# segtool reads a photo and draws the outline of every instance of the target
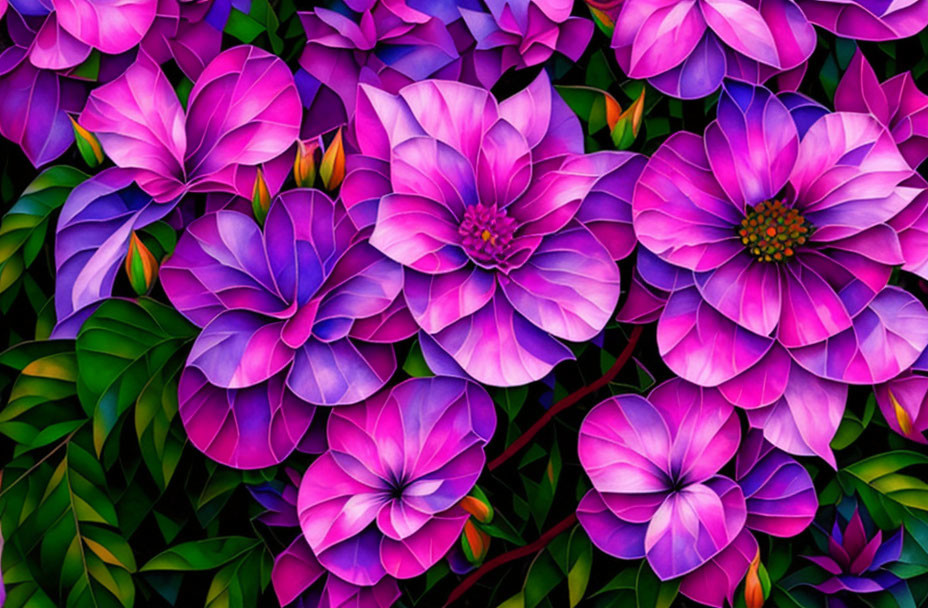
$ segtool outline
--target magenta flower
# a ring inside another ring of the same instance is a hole
[[[891,134],[901,153],[913,170],[917,169],[928,156],[928,97],[916,87],[911,73],[907,72],[880,83],[864,55],[858,50],[839,84],[835,94],[835,110],[869,113],[881,123]],[[924,189],[912,203],[888,222],[898,233],[905,261],[902,268],[928,279],[928,214],[923,212],[928,204],[928,182],[915,173],[905,185]]]
[[[340,405],[361,401],[381,388],[397,367],[390,337],[377,337],[360,325],[389,311],[402,286],[402,269],[362,240],[342,207],[317,190],[296,190],[283,193],[270,206],[263,232],[251,217],[235,211],[219,211],[192,222],[172,255],[161,267],[161,283],[175,307],[203,330],[191,349],[179,386],[179,410],[191,441],[211,458],[237,468],[259,468],[280,462],[295,448],[309,427],[314,405]]]
[[[119,54],[138,46],[154,22],[158,11],[158,0],[125,0],[118,3],[104,0],[11,0],[12,7],[21,15],[29,17],[46,17],[36,33],[34,42],[29,49],[29,60],[37,68],[59,70],[73,67],[84,61],[94,49],[107,54]]]
[[[34,20],[22,17],[14,5],[9,8],[0,24],[0,76],[0,135],[19,145],[30,162],[36,167],[40,167],[58,158],[73,144],[74,139],[69,114],[78,113],[83,107],[88,94],[87,84],[55,71],[37,68],[29,59],[30,49],[35,46],[38,26]]]
[[[176,207],[182,194],[190,192],[225,192],[251,195],[258,164],[265,163],[265,173],[278,189],[289,170],[292,159],[284,155],[297,139],[302,110],[290,70],[281,60],[254,47],[242,46],[224,51],[205,68],[190,93],[186,113],[157,64],[143,55],[117,79],[94,90],[79,121],[98,136],[105,152],[117,164],[75,187],[61,210],[56,241],[56,337],[73,337],[96,303],[110,294],[117,269],[124,259],[132,232],[164,217]]]
[[[556,51],[576,62],[584,52],[592,36],[594,25],[589,19],[571,16],[573,3],[556,0],[486,0],[487,12],[462,6],[459,10],[475,42],[473,63],[477,78],[484,87],[491,88],[508,69],[522,69],[546,62]]]
[[[816,35],[813,27],[794,0],[764,0],[758,4],[736,0],[625,0],[615,21],[612,43],[620,66],[632,78],[646,78],[658,89],[674,97],[701,98],[715,91],[726,76],[758,84],[773,75],[796,68],[804,63],[815,49]],[[816,0],[809,0],[809,4],[827,4]]]
[[[592,409],[581,426],[578,444],[579,458],[594,487],[578,505],[578,518],[595,545],[605,552],[622,559],[644,558],[662,581],[682,577],[680,591],[695,601],[719,607],[731,596],[757,552],[757,543],[749,529],[777,536],[794,536],[810,524],[818,506],[815,490],[807,471],[792,459],[765,442],[758,433],[749,434],[738,455],[735,481],[718,473],[738,450],[741,437],[740,423],[734,409],[716,389],[705,389],[675,378],[656,387],[647,399],[633,394],[610,398]]]
[[[825,113],[788,97],[789,107],[764,88],[730,82],[720,97],[717,120],[709,125],[703,137],[688,133],[673,134],[652,157],[636,188],[633,203],[633,225],[644,249],[637,265],[641,278],[670,295],[658,321],[657,340],[662,358],[676,374],[701,386],[717,386],[731,402],[749,410],[749,420],[776,446],[792,454],[817,455],[835,464],[829,444],[842,417],[848,385],[886,382],[911,365],[928,344],[928,312],[914,296],[887,284],[893,268],[906,260],[898,233],[889,222],[923,191],[908,184],[914,174],[890,134],[873,116],[849,112]]]
[[[187,192],[236,191],[239,166],[254,166],[271,160],[292,146],[299,134],[300,100],[290,71],[280,59],[254,47],[240,46],[225,51],[208,65],[191,91],[185,113],[172,86],[154,61],[143,55],[119,78],[93,91],[79,120],[80,124],[98,137],[106,153],[118,167],[134,169],[135,182],[158,202],[172,201]],[[253,171],[246,192],[250,195]]]
[[[609,320],[619,295],[619,275],[612,252],[628,254],[628,242],[616,242],[608,250],[593,233],[631,238],[621,204],[609,205],[629,190],[641,168],[642,156],[624,153],[583,154],[582,133],[577,120],[542,75],[528,88],[499,104],[486,90],[455,82],[427,81],[405,87],[396,96],[362,84],[354,126],[362,154],[349,159],[349,171],[342,189],[343,200],[358,225],[375,224],[370,243],[406,267],[404,293],[409,310],[436,353],[451,363],[436,366],[447,373],[465,373],[483,383],[500,386],[525,384],[543,377],[559,362],[573,355],[558,339],[582,342],[595,336]],[[628,185],[613,196],[597,192],[589,204],[580,205],[603,179]]]
[[[327,425],[329,449],[306,470],[299,493],[298,508],[302,531],[319,564],[336,576],[355,585],[372,586],[388,576],[403,579],[418,576],[441,559],[458,539],[469,515],[458,504],[473,487],[484,466],[484,447],[494,432],[496,419],[493,402],[482,387],[470,381],[448,377],[412,378],[359,404],[332,410]]]
[[[830,595],[845,592],[854,595],[884,591],[903,580],[884,567],[899,560],[903,546],[903,529],[901,528],[884,542],[882,530],[877,530],[875,534],[869,536],[857,507],[849,521],[837,515],[828,541],[829,555],[803,557],[825,570],[831,575],[827,580],[814,586],[817,590]]]

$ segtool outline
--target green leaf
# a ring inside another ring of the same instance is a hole
[[[267,33],[271,48],[276,55],[283,52],[283,41],[277,33],[279,22],[277,16],[267,0],[251,0],[250,9],[246,15],[237,9],[232,9],[224,29],[226,33],[247,44],[253,43],[261,34]]]
[[[65,165],[57,165],[45,170],[28,186],[19,199],[3,217],[0,227],[0,293],[6,291],[34,261],[45,242],[47,229],[52,213],[62,205],[73,188],[87,178],[87,175],[76,169]]]
[[[135,589],[131,574],[135,569],[135,559],[128,543],[119,532],[119,522],[113,502],[106,490],[107,484],[103,469],[90,450],[91,436],[89,426],[70,435],[48,454],[34,463],[26,456],[5,467],[3,491],[0,495],[0,515],[7,543],[4,558],[5,569],[10,561],[19,564],[6,573],[9,582],[25,582],[27,575],[51,597],[57,597],[59,606],[110,608],[129,608],[134,605]]]
[[[873,456],[850,465],[843,470],[880,494],[902,505],[921,510],[928,510],[928,485],[921,479],[900,472],[911,466],[928,464],[928,456],[907,450],[898,450]]]
[[[639,568],[636,583],[637,608],[669,608],[678,594],[680,579],[663,582],[655,575],[647,561],[643,560]]]
[[[143,459],[155,482],[162,491],[167,487],[179,463],[186,440],[186,435],[178,418],[178,379],[185,360],[185,355],[181,352],[166,361],[164,365],[154,373],[139,395],[135,409],[135,427]]]
[[[270,581],[270,575],[273,562],[270,556],[263,547],[256,547],[233,561],[218,572],[213,579],[207,594],[206,608],[250,608],[258,605],[259,596],[268,585]]]
[[[183,543],[170,548],[155,556],[140,568],[140,572],[159,570],[184,571],[199,571],[213,569],[224,565],[245,553],[255,548],[260,543],[257,539],[238,536],[228,536],[194,541]]]
[[[99,455],[107,438],[128,408],[137,401],[153,376],[193,338],[195,330],[175,309],[143,297],[136,302],[114,299],[104,302],[84,323],[77,337],[76,346],[78,369],[78,395],[83,406],[93,419],[94,448]]]
[[[12,387],[7,405],[0,411],[0,432],[16,442],[13,456],[18,456],[24,452],[56,442],[76,429],[87,420],[77,402],[76,393],[77,364],[73,353],[64,352],[41,357],[26,365]]]
[[[405,361],[402,367],[403,371],[412,377],[429,377],[435,375],[427,364],[418,341],[415,341],[410,348]]]
[[[576,527],[572,532],[568,545],[569,569],[567,574],[570,608],[575,608],[583,598],[589,583],[592,566],[592,545],[584,530],[580,527]]]

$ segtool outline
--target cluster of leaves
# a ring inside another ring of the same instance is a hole
[[[150,296],[134,299],[124,276],[117,278],[116,298],[100,306],[73,341],[49,340],[54,321],[54,229],[58,211],[72,188],[86,178],[78,152],[73,149],[58,165],[36,173],[13,145],[1,143],[0,197],[4,214],[0,228],[0,338],[7,347],[0,355],[1,442],[0,525],[5,541],[1,566],[11,607],[249,606],[274,605],[269,583],[273,556],[292,540],[256,520],[261,511],[246,488],[287,479],[281,467],[246,473],[219,466],[188,445],[177,412],[177,381],[196,329],[170,307],[158,287]],[[887,532],[905,527],[904,555],[892,571],[907,582],[904,588],[862,598],[872,606],[919,606],[928,599],[928,454],[891,432],[876,412],[871,392],[853,391],[845,419],[833,443],[840,464],[837,472],[806,461],[820,491],[821,527],[827,532],[836,510],[846,509],[848,497],[863,504],[876,525]],[[644,562],[619,562],[596,551],[580,527],[571,526],[530,558],[507,561],[472,587],[461,604],[505,608],[549,608],[565,606],[663,608],[681,604],[676,584],[659,582]],[[496,514],[491,523],[477,525],[491,538],[490,557],[527,545],[570,514],[589,486],[575,454],[579,422],[597,399],[590,397],[556,418],[524,449],[480,480]],[[643,83],[624,80],[603,34],[599,33],[580,62],[554,65],[559,91],[586,126],[588,150],[627,149],[650,153],[671,133],[683,129],[701,133],[714,114],[715,99],[684,101],[667,98]],[[500,454],[558,400],[595,380],[610,368],[629,338],[622,327],[611,325],[600,342],[576,346],[577,362],[560,366],[556,376],[528,387],[494,391],[500,422],[487,458]],[[825,535],[816,527],[796,538],[762,541],[762,580],[768,601],[779,608],[823,607],[823,599],[808,586],[818,574],[796,556],[822,552]],[[248,13],[233,9],[225,32],[230,39],[260,45],[294,65],[303,45],[294,0],[252,0]],[[854,52],[856,43],[824,35],[810,64],[802,91],[827,102]],[[913,39],[865,48],[882,79],[908,69],[928,91],[928,33]],[[669,376],[647,335],[632,360],[602,393],[646,392],[656,381]],[[460,580],[443,561],[421,578],[403,582],[400,606],[441,606]],[[141,239],[159,260],[171,253],[178,235],[167,223],[158,223],[141,232]],[[413,340],[399,349],[407,352],[403,369],[410,377],[430,374]],[[531,75],[519,74],[498,86],[500,96],[521,87]],[[288,464],[301,469],[309,457],[298,453]],[[181,79],[177,89],[183,100],[191,84]],[[630,280],[630,262],[623,263],[623,281]],[[739,590],[735,606],[745,605]]]

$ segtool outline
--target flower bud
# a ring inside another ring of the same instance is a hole
[[[464,497],[459,504],[466,511],[475,519],[481,523],[489,523],[493,520],[494,511],[483,491],[479,487],[475,486],[469,495]]]
[[[80,125],[69,115],[76,143],[79,151],[86,164],[91,168],[95,168],[102,163],[105,157],[100,143],[95,135]]]
[[[461,544],[462,550],[466,558],[471,564],[476,565],[480,564],[485,558],[488,552],[490,543],[490,536],[476,527],[470,517],[465,524],[461,539]]]
[[[298,147],[293,171],[294,177],[297,187],[304,187],[309,188],[313,186],[316,178],[316,154],[320,147],[318,140],[310,140],[306,144],[302,140],[298,140]]]
[[[894,410],[900,429],[904,435],[909,436],[912,430],[912,420],[908,413],[901,405],[891,390],[888,390],[888,394]]]
[[[150,251],[138,237],[134,231],[130,238],[128,253],[125,260],[125,270],[130,284],[137,295],[143,295],[149,292],[154,283],[158,268],[158,263]]]
[[[745,578],[745,603],[747,608],[761,608],[765,602],[763,586],[758,573],[760,562],[760,552],[759,549],[751,563]]]
[[[263,226],[271,201],[270,193],[261,168],[258,167],[252,193],[252,205],[253,213],[259,225]]]
[[[594,21],[601,31],[611,38],[613,34],[615,26],[615,20],[621,7],[622,0],[586,0],[589,9]]]
[[[335,137],[326,149],[321,162],[319,173],[323,184],[326,189],[331,192],[338,188],[342,182],[345,176],[345,154],[341,129],[339,128]]]
[[[618,120],[611,127],[611,134],[614,143],[619,150],[627,149],[633,143],[639,132],[643,116],[645,92],[644,87],[641,93],[635,101],[619,115]]]

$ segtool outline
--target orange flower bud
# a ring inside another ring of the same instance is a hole
[[[631,146],[638,134],[643,117],[645,90],[643,89],[638,98],[627,108],[621,113],[615,123],[610,126],[612,138],[614,143],[618,149],[623,150]]]
[[[470,563],[476,565],[481,563],[485,558],[488,552],[490,543],[490,539],[489,535],[477,528],[470,518],[465,524],[461,539],[462,549],[465,556]]]
[[[313,187],[316,177],[316,153],[320,148],[318,140],[310,140],[306,144],[302,140],[298,140],[298,147],[293,171],[294,177],[297,187]]]
[[[255,218],[259,224],[263,226],[271,201],[269,190],[262,171],[260,167],[258,167],[252,193],[252,207]]]
[[[74,118],[69,115],[77,146],[80,153],[85,162],[90,168],[94,168],[103,162],[105,157],[100,143],[94,134],[81,126]]]
[[[339,187],[345,176],[345,154],[341,129],[339,128],[335,137],[326,149],[321,162],[319,173],[325,188],[329,191],[333,191]]]
[[[759,549],[751,563],[745,578],[745,603],[747,608],[761,608],[765,602],[763,587],[758,572],[760,564],[760,552]]]
[[[494,513],[493,509],[484,493],[479,487],[475,486],[471,491],[470,495],[466,496],[460,501],[459,505],[475,519],[481,523],[491,523]]]
[[[128,253],[125,260],[125,270],[131,286],[137,295],[144,295],[150,290],[154,283],[158,268],[158,263],[150,251],[138,237],[134,231],[130,238]]]

